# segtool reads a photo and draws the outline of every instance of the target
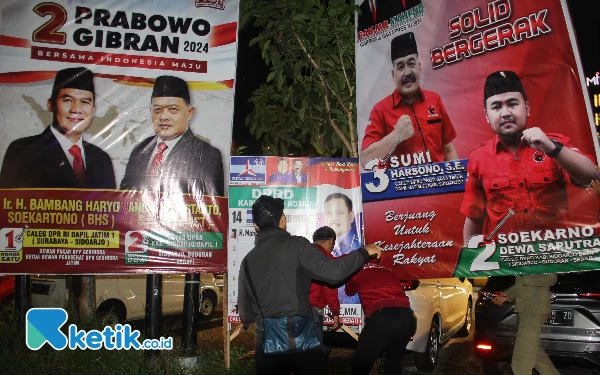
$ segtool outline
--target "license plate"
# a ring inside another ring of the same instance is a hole
[[[546,325],[561,326],[572,326],[574,319],[574,310],[552,310],[551,317],[545,323]]]

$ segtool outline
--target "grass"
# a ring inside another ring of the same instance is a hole
[[[71,350],[67,348],[60,351],[46,345],[36,351],[30,350],[25,343],[25,327],[18,327],[12,314],[3,314],[0,318],[0,373],[6,375],[68,374],[99,375],[116,375],[126,374],[130,375],[145,374],[176,375],[199,374],[217,374],[243,375],[255,373],[253,360],[241,359],[248,357],[243,349],[237,348],[231,348],[231,370],[226,372],[223,357],[223,351],[210,349],[200,353],[200,368],[194,371],[190,371],[180,366],[178,359],[182,354],[179,341],[175,341],[173,350],[162,351],[151,367],[146,360],[144,350]],[[78,328],[87,330],[96,329],[101,331],[103,327],[98,319],[83,320],[78,318],[70,319],[63,327],[65,331],[70,324],[76,324]],[[174,336],[173,328],[163,330],[165,336]]]

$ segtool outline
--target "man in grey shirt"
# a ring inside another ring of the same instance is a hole
[[[252,214],[256,231],[255,246],[242,261],[238,281],[238,311],[243,325],[246,330],[250,324],[255,323],[257,327],[255,361],[257,374],[289,374],[292,370],[295,375],[326,373],[326,360],[321,349],[273,357],[264,356],[262,344],[262,317],[254,300],[244,268],[246,262],[264,317],[300,316],[311,316],[312,312],[309,300],[309,291],[312,279],[334,284],[341,282],[357,270],[372,256],[379,258],[382,249],[372,243],[343,257],[334,259],[326,257],[305,238],[292,235],[286,231],[286,219],[283,213],[284,203],[282,199],[263,195],[256,200],[252,207]]]

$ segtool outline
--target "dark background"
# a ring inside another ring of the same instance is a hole
[[[259,35],[259,30],[248,28],[239,31],[234,107],[233,136],[234,147],[244,146],[248,147],[243,151],[243,155],[262,155],[261,143],[253,137],[245,124],[245,120],[252,110],[252,105],[247,103],[253,92],[265,81],[268,74],[268,67],[263,63],[258,45],[248,47],[251,39]],[[591,78],[600,70],[600,24],[599,20],[600,2],[596,0],[567,0],[567,2],[576,36],[585,76]],[[589,85],[588,90],[591,96],[595,94],[600,94],[600,86]],[[600,108],[594,108],[594,112],[600,112]],[[593,98],[591,100],[593,107]]]

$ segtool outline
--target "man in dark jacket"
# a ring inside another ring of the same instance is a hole
[[[283,213],[284,200],[263,195],[256,200],[252,207],[252,214],[257,235],[255,239],[255,246],[242,261],[238,282],[238,310],[243,326],[247,329],[250,324],[255,323],[257,327],[255,361],[257,374],[288,374],[293,371],[296,375],[303,374],[317,374],[325,372],[325,359],[321,349],[273,357],[264,356],[262,342],[263,317],[313,316],[308,296],[312,278],[331,284],[337,283],[345,279],[367,261],[370,256],[380,257],[381,249],[375,245],[368,245],[351,253],[344,257],[333,259],[327,257],[305,238],[292,235],[286,231],[286,219]],[[260,306],[259,311],[249,284],[249,277],[252,281]],[[246,262],[249,275],[244,270]]]

